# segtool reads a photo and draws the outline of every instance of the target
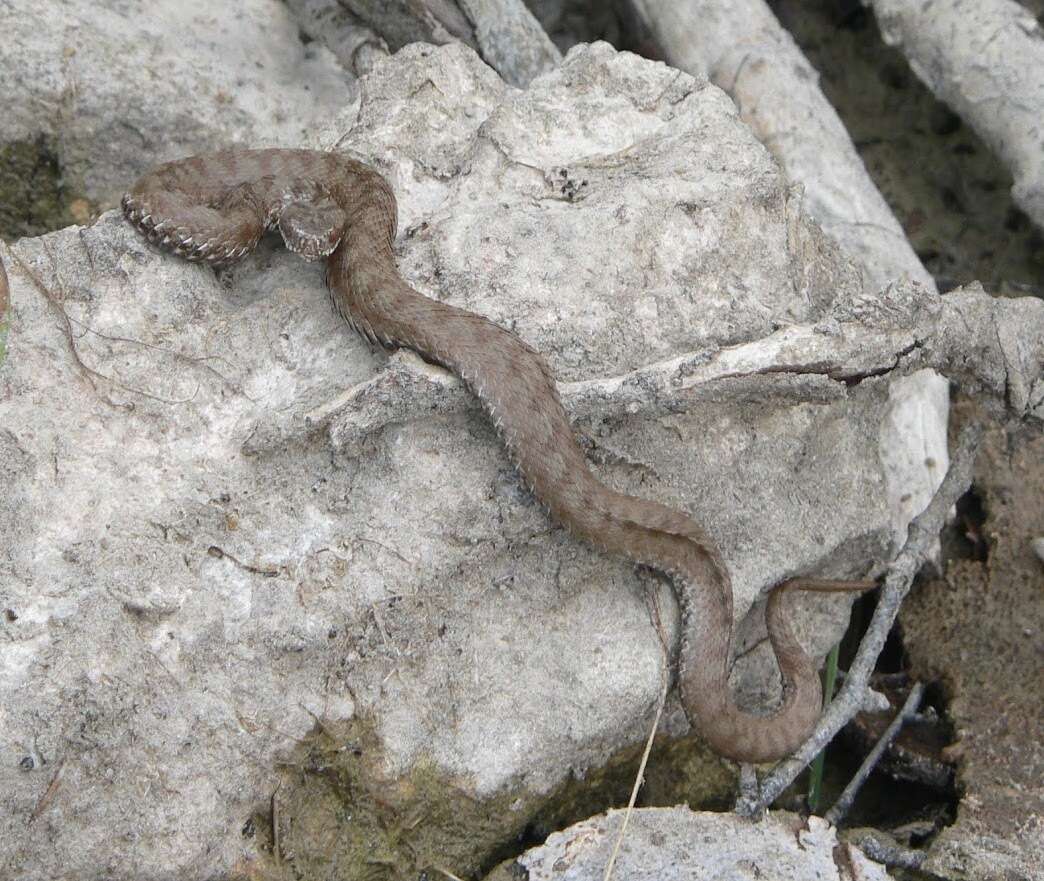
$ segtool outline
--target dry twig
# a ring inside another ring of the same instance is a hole
[[[47,788],[36,804],[27,821],[27,826],[31,826],[45,810],[52,800],[59,787],[62,773],[64,769],[65,761],[64,757],[59,761],[51,780]]]
[[[669,669],[669,653],[668,642],[654,593],[651,598],[651,615],[656,628],[664,658],[661,668],[664,672],[657,708],[651,729],[645,746],[619,833],[603,877],[603,881],[611,881],[616,860],[641,786],[644,781],[645,770],[665,704],[670,685],[670,678],[666,671]]]
[[[645,770],[665,703],[667,692],[667,681],[665,676],[665,685],[661,693],[656,712],[635,779],[630,797],[612,853],[606,867],[603,881],[610,881],[618,854],[624,838],[629,821],[635,805],[637,796],[644,779]]]
[[[875,745],[865,758],[859,769],[825,817],[832,824],[836,826],[844,819],[859,790],[887,749],[895,739],[906,720],[914,714],[920,702],[924,689],[922,683],[915,683],[912,688],[904,704]]]
[[[910,869],[919,869],[927,857],[926,852],[883,841],[870,833],[859,838],[855,842],[860,849],[871,859],[886,866]]]

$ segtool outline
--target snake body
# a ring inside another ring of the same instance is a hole
[[[818,672],[791,633],[782,607],[783,589],[773,590],[767,605],[767,626],[784,684],[782,704],[769,716],[749,714],[737,706],[727,685],[733,637],[733,604],[730,577],[718,549],[702,528],[687,515],[660,504],[612,491],[591,472],[557,393],[551,372],[543,357],[514,334],[476,314],[429,298],[412,289],[398,273],[393,251],[397,206],[391,187],[373,168],[341,155],[307,150],[226,151],[162,164],[141,178],[123,198],[124,215],[149,241],[186,258],[222,266],[250,252],[266,228],[278,226],[288,247],[308,259],[327,258],[327,281],[336,309],[355,330],[384,347],[405,346],[455,372],[484,404],[526,483],[559,523],[598,548],[659,569],[671,577],[683,618],[677,673],[681,701],[691,723],[717,753],[737,761],[764,762],[788,755],[807,737],[822,708]]]

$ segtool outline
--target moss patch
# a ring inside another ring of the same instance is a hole
[[[84,200],[79,193],[74,193],[61,168],[55,139],[41,135],[31,140],[11,142],[0,148],[0,237],[11,240],[23,237],[40,235],[82,221]]]
[[[262,850],[270,855],[265,866],[254,866],[251,875],[266,881],[341,881],[389,881],[420,876],[439,877],[440,869],[462,878],[480,877],[499,863],[513,857],[555,830],[628,801],[642,747],[625,750],[585,777],[566,780],[551,793],[536,795],[518,787],[481,800],[472,796],[469,782],[451,779],[431,762],[419,762],[406,776],[389,778],[383,768],[383,750],[372,723],[358,718],[350,723],[318,728],[285,767],[283,783],[276,797],[276,817],[261,811],[252,820]],[[654,748],[641,805],[671,805],[686,801],[698,808],[724,806],[734,787],[732,771],[690,739],[664,742]],[[273,829],[278,826],[278,857],[273,843]]]
[[[527,811],[512,810],[512,794],[481,801],[472,798],[463,786],[438,772],[431,763],[419,762],[411,772],[399,778],[388,778],[382,767],[383,751],[371,723],[358,719],[346,725],[328,726],[315,732],[288,767],[278,799],[277,818],[260,815],[253,820],[264,848],[273,856],[261,876],[266,879],[352,879],[356,881],[391,881],[442,868],[464,875],[476,873],[512,827],[522,828]],[[279,826],[278,856],[273,845],[273,827]]]

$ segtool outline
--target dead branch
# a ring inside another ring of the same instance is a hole
[[[910,869],[919,869],[924,862],[927,856],[926,852],[883,841],[874,834],[865,834],[854,839],[854,843],[871,859],[886,866]]]
[[[920,702],[924,689],[922,683],[915,683],[902,707],[864,760],[859,769],[825,817],[832,824],[836,826],[843,820],[851,806],[859,790],[886,751],[897,736],[903,725],[915,712]]]
[[[388,43],[393,52],[408,43],[419,41],[442,44],[458,41],[470,46],[511,85],[524,89],[535,76],[557,67],[562,55],[521,0],[419,0],[341,0],[342,4]]]
[[[1044,227],[1044,164],[1041,160],[1040,120],[1044,115],[1044,31],[1029,9],[1014,0],[978,0],[971,4],[957,0],[935,0],[931,3],[912,3],[905,0],[868,0],[878,21],[884,42],[899,48],[908,59],[912,70],[938,98],[945,102],[978,133],[1011,172],[1014,179],[1011,196],[1040,227]]]

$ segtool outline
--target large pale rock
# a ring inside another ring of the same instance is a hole
[[[628,881],[694,881],[705,878],[725,881],[770,878],[774,881],[845,881],[853,877],[869,881],[886,881],[890,877],[884,867],[866,858],[856,847],[837,841],[836,830],[818,816],[805,820],[790,814],[771,815],[756,824],[728,814],[694,812],[685,807],[640,809],[633,812],[621,840],[613,876]],[[517,864],[525,868],[527,881],[601,881],[621,833],[625,812],[618,810],[584,821],[551,835],[546,842],[518,857]],[[505,866],[486,881],[506,881],[513,877]]]
[[[7,252],[13,310],[6,359],[0,367],[0,535],[0,857],[18,878],[170,876],[199,879],[262,859],[272,793],[299,806],[281,850],[305,861],[308,803],[327,811],[331,853],[353,834],[392,847],[388,821],[365,827],[374,809],[406,791],[423,800],[423,834],[469,838],[447,794],[472,811],[496,799],[499,843],[522,830],[539,796],[644,734],[668,664],[648,606],[655,598],[672,646],[676,627],[668,586],[569,539],[523,490],[489,423],[440,371],[399,355],[383,381],[385,357],[348,333],[327,305],[321,271],[267,245],[223,277],[151,250],[115,213],[92,225],[20,242]],[[892,378],[925,365],[937,327],[963,326],[943,300],[911,284],[862,298],[856,275],[799,209],[776,166],[715,86],[600,44],[574,50],[561,68],[522,91],[508,89],[465,47],[410,47],[374,68],[347,145],[385,171],[401,200],[399,251],[404,274],[422,291],[491,316],[548,355],[604,481],[691,511],[720,543],[734,576],[744,652],[734,677],[748,700],[775,689],[769,652],[745,617],[761,590],[791,573],[862,574],[886,557],[895,525],[892,482],[925,480],[925,462],[885,469]],[[1027,408],[1040,407],[1039,346],[989,350],[1002,318],[1011,332],[1044,319],[1029,306],[1013,319],[968,294],[991,372],[980,381],[1018,391]],[[301,742],[319,720],[333,739],[336,761],[363,762],[378,786],[330,784],[321,798],[298,795],[339,777]],[[827,650],[845,617],[833,605],[808,603],[799,626],[814,653]],[[454,871],[467,875],[489,852],[466,843]],[[355,114],[331,117],[328,143]],[[345,868],[357,852],[322,855]]]

